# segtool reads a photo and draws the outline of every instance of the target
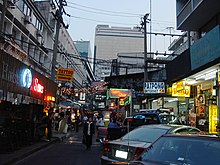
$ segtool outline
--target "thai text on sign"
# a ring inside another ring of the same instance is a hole
[[[61,68],[59,68],[57,72],[56,77],[57,80],[66,81],[72,81],[73,77],[74,71],[73,69]]]

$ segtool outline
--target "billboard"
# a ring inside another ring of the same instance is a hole
[[[58,70],[56,74],[56,78],[57,80],[66,81],[72,81],[74,72],[74,69],[72,68],[58,68]]]
[[[154,93],[158,94],[165,93],[165,83],[163,82],[145,82],[144,85],[144,93],[150,94]]]
[[[131,90],[127,89],[113,89],[111,88],[108,92],[108,98],[126,98],[127,96],[131,96],[132,93]]]

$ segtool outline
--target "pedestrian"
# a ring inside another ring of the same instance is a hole
[[[116,122],[116,118],[114,117],[110,120],[112,121],[108,124],[108,128],[117,127],[120,125]]]
[[[95,132],[95,127],[93,121],[92,123],[92,119],[93,118],[89,117],[87,122],[85,122],[83,129],[83,136],[85,137],[83,137],[85,140],[86,149],[89,150],[91,148],[92,142],[92,138]]]
[[[188,125],[188,115],[186,111],[182,112],[184,113],[179,117],[179,120],[180,124],[184,125]]]
[[[52,135],[52,130],[53,116],[54,115],[53,112],[53,108],[50,108],[48,111],[48,126],[47,124],[48,132],[47,137],[49,141],[51,141]]]
[[[61,119],[59,123],[59,125],[58,132],[61,133],[67,133],[67,127],[68,129],[67,120],[65,117],[64,112],[61,112],[60,115]]]
[[[79,130],[79,123],[80,121],[79,116],[76,116],[75,123],[75,131],[78,132]]]
[[[96,123],[96,128],[97,132],[99,127],[104,127],[104,121],[102,117],[102,116],[98,116],[98,121]]]

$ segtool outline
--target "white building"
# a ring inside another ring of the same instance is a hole
[[[144,48],[144,37],[143,32],[139,31],[139,29],[137,28],[125,27],[111,27],[108,25],[97,25],[95,35],[95,42],[94,55],[95,63],[94,67],[95,75],[97,79],[102,79],[105,77],[110,75],[111,70],[111,66],[112,60],[117,58],[117,54],[119,53],[126,52],[143,52]]]

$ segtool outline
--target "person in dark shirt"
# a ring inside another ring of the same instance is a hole
[[[92,143],[92,139],[95,132],[95,126],[93,122],[92,123],[92,118],[90,117],[87,122],[86,121],[83,128],[83,132],[84,144],[86,145],[86,149],[89,150],[91,147]]]

